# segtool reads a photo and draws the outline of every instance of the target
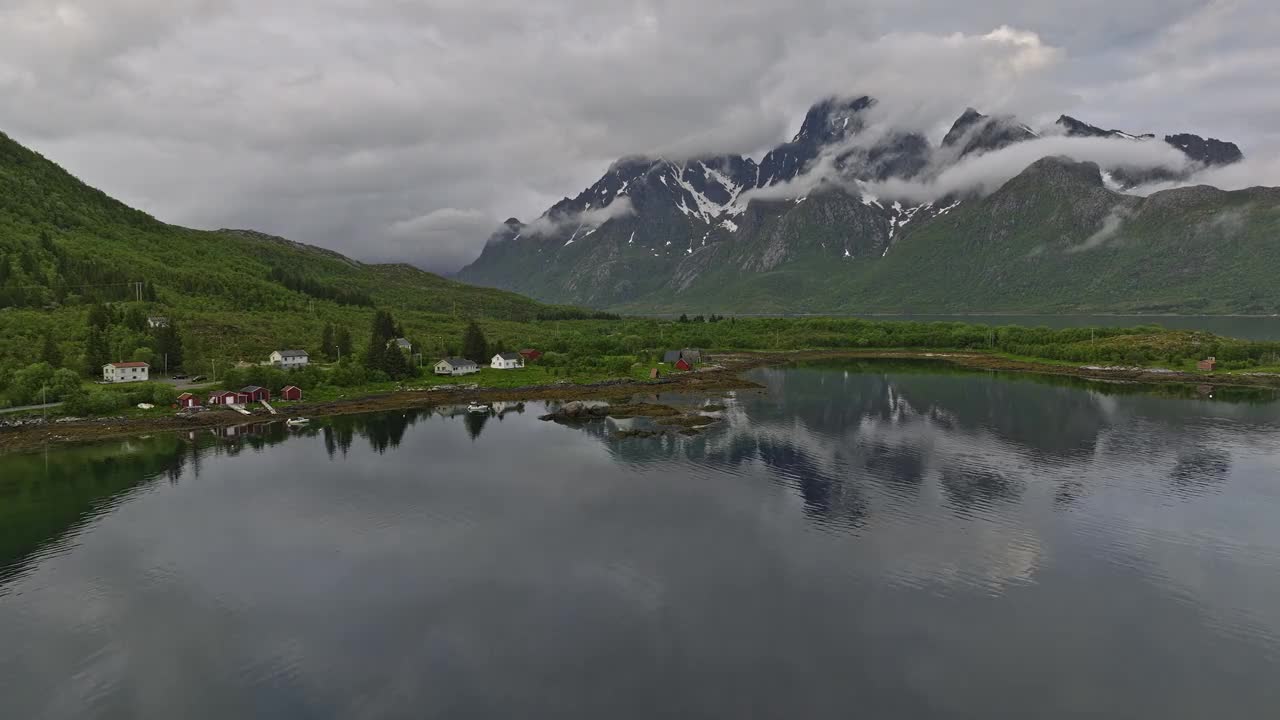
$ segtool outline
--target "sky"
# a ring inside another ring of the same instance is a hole
[[[1034,126],[1067,113],[1096,125],[1134,132],[1191,132],[1238,142],[1249,164],[1214,176],[1221,185],[1280,184],[1280,92],[1280,15],[1269,0],[1075,0],[1069,3],[1028,0],[791,0],[542,0],[0,0],[0,130],[58,163],[86,182],[165,221],[202,228],[251,228],[334,249],[361,260],[410,262],[430,270],[453,272],[476,256],[490,232],[508,216],[530,221],[561,197],[577,195],[622,155],[760,154],[794,134],[808,105],[825,96],[873,94],[896,125],[926,132],[935,142],[967,105],[989,113],[1013,113]]]

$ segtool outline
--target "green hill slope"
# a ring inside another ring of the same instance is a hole
[[[114,303],[119,313],[133,306],[146,313],[176,317],[190,336],[188,355],[197,358],[217,353],[221,358],[259,360],[273,347],[300,347],[317,353],[321,330],[327,321],[349,327],[358,344],[363,339],[375,306],[391,309],[409,332],[443,343],[459,332],[463,319],[473,317],[512,322],[581,317],[584,311],[539,303],[510,292],[466,285],[405,265],[368,265],[323,249],[251,231],[235,230],[202,231],[165,224],[80,182],[57,165],[0,133],[0,340],[0,370],[20,366],[38,358],[44,336],[52,335],[59,354],[69,357],[82,352],[88,307],[100,302]],[[139,334],[112,339],[112,354],[125,356],[143,340]]]

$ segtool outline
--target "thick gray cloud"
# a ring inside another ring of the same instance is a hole
[[[824,94],[870,93],[880,97],[886,120],[928,131],[935,140],[966,104],[1042,122],[1064,111],[1100,125],[1136,131],[1190,131],[1237,140],[1251,156],[1270,160],[1280,148],[1280,97],[1268,90],[1280,73],[1280,19],[1268,0],[1080,0],[1073,2],[890,0],[768,2],[764,0],[636,1],[304,0],[0,0],[0,129],[47,155],[95,186],[171,222],[207,227],[252,227],[372,260],[407,260],[434,269],[453,270],[478,252],[491,228],[511,214],[529,221],[562,195],[577,193],[622,154],[730,151],[756,154],[792,134],[808,104]]]

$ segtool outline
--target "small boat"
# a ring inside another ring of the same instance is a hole
[[[488,413],[492,408],[487,404],[480,403],[473,400],[467,407],[467,411],[474,413]]]
[[[309,418],[299,417],[294,418],[289,418],[286,422],[286,426],[299,426],[309,424],[310,422]]]

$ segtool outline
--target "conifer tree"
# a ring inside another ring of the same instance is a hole
[[[335,359],[335,331],[332,323],[326,323],[323,329],[321,342],[322,350],[322,355],[327,359],[331,361]]]
[[[348,328],[344,326],[340,326],[335,329],[334,345],[339,355],[339,359],[344,357],[351,358],[353,353],[353,347],[351,334]]]
[[[488,344],[484,334],[479,325],[473,320],[468,325],[464,334],[462,346],[463,357],[483,365],[489,361]]]
[[[55,368],[61,367],[62,362],[62,354],[53,338],[51,333],[46,332],[43,338],[40,360]]]

